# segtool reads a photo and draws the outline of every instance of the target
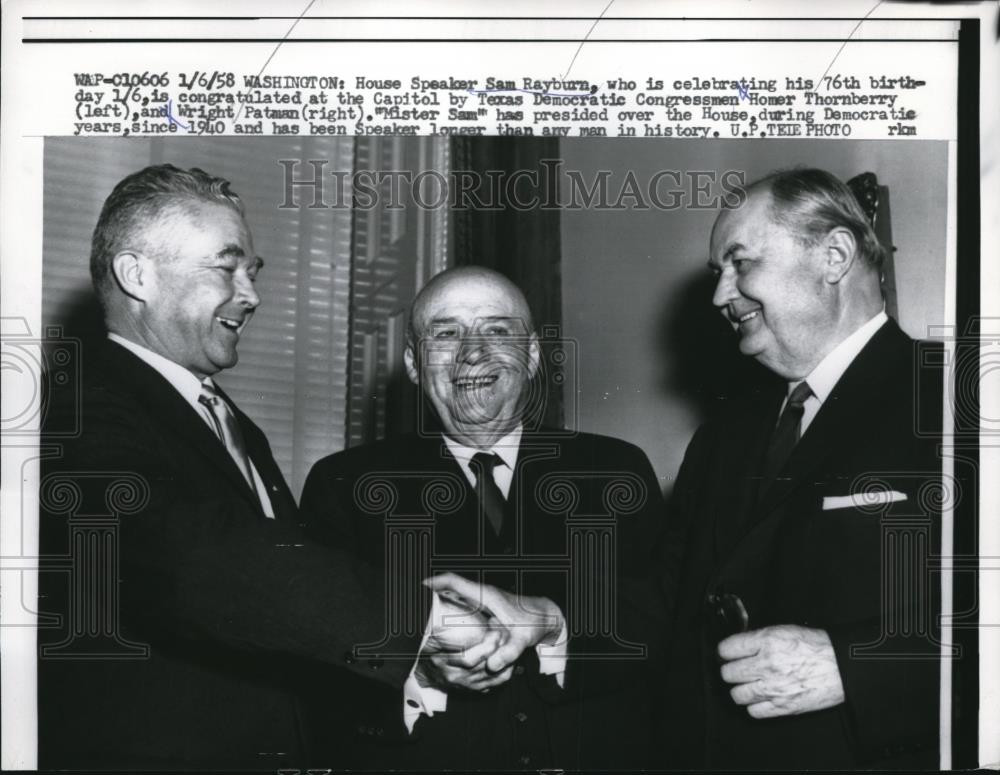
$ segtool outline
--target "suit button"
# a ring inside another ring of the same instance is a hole
[[[530,764],[531,760],[531,756],[525,754],[520,756],[518,760],[520,764],[525,766]]]
[[[344,662],[348,664],[353,664],[356,660],[352,652],[349,651],[344,653],[343,658]]]
[[[514,669],[514,674],[518,675],[522,675],[525,673],[525,669],[523,665],[516,665]]]
[[[514,717],[518,722],[522,723],[526,722],[528,718],[527,714],[522,711],[515,714],[514,713]]]
[[[376,728],[375,731],[376,736],[384,736],[384,729],[382,728]]]

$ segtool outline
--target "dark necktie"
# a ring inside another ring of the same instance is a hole
[[[470,462],[470,466],[476,478],[476,484],[475,489],[484,512],[495,534],[499,536],[503,527],[505,504],[505,499],[493,476],[493,471],[496,466],[504,464],[502,459],[494,453],[480,452],[474,455]]]
[[[763,479],[765,483],[773,480],[789,458],[793,449],[800,438],[800,426],[806,400],[813,395],[811,388],[804,380],[793,390],[786,403],[770,441],[765,457],[763,472]]]
[[[251,470],[250,460],[246,450],[242,432],[239,427],[238,422],[227,402],[220,397],[211,383],[203,381],[199,402],[208,408],[217,435],[224,445],[252,489],[256,492],[256,488]]]

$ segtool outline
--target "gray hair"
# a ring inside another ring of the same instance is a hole
[[[749,189],[761,187],[769,191],[771,198],[770,210],[773,221],[783,226],[805,245],[815,245],[834,228],[846,228],[854,237],[860,254],[872,267],[880,268],[885,258],[885,250],[856,198],[847,185],[829,172],[813,168],[796,168],[773,173],[753,183]]]
[[[111,260],[121,251],[143,243],[145,230],[149,224],[168,213],[181,210],[196,202],[218,203],[232,208],[243,217],[245,209],[238,195],[230,189],[229,181],[209,174],[197,168],[184,171],[169,163],[147,167],[126,177],[119,182],[105,201],[93,233],[90,260],[90,272],[94,288],[102,304],[112,286]]]

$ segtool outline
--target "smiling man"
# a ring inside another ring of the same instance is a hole
[[[941,421],[941,371],[917,364],[933,364],[885,313],[880,286],[883,248],[848,187],[822,170],[801,169],[774,174],[750,186],[743,206],[720,213],[710,239],[710,267],[718,278],[712,302],[735,330],[741,353],[757,360],[783,381],[783,389],[733,406],[695,433],[673,491],[671,517],[687,538],[668,547],[672,553],[684,546],[663,734],[667,766],[754,769],[937,767],[938,703],[937,576],[930,570],[930,558],[940,545],[939,505],[927,493],[939,492],[941,463],[932,435],[917,434],[917,417]]]
[[[358,768],[422,770],[639,768],[646,765],[651,720],[645,610],[641,592],[626,600],[626,591],[642,590],[662,509],[659,488],[647,458],[637,447],[609,437],[534,427],[530,421],[539,414],[540,347],[524,295],[508,278],[483,267],[460,267],[434,276],[413,301],[404,368],[425,399],[420,432],[344,451],[317,462],[307,481],[302,500],[303,520],[329,542],[350,548],[367,561],[383,563],[389,579],[453,568],[433,578],[431,586],[442,595],[459,596],[506,633],[496,649],[476,649],[475,656],[441,653],[419,661],[412,678],[421,686],[437,671],[460,665],[511,678],[487,691],[416,692],[403,713],[389,692],[357,692],[353,716],[341,723],[358,732],[348,744]],[[414,533],[413,542],[427,541],[429,552],[412,568],[397,561],[401,539],[389,536],[408,519],[430,531]],[[365,516],[360,501],[374,482],[393,494]],[[579,546],[588,546],[598,554],[573,554]],[[585,556],[604,558],[594,568]],[[548,625],[525,626],[534,619]]]
[[[56,615],[39,633],[39,762],[43,769],[101,770],[274,770],[309,764],[300,722],[300,676],[331,689],[336,684],[321,677],[340,669],[386,684],[402,704],[402,688],[413,663],[354,657],[354,645],[377,640],[383,632],[384,574],[336,548],[313,543],[299,528],[296,505],[261,431],[214,383],[214,375],[237,364],[239,340],[261,301],[254,284],[263,262],[256,254],[241,202],[224,179],[160,164],[122,179],[106,200],[93,234],[90,273],[105,315],[109,340],[83,351],[80,393],[68,387],[50,395],[42,448],[59,453],[45,456],[41,489],[41,539],[45,560],[58,570],[41,574],[40,611]],[[460,646],[444,629],[430,629],[427,641]],[[71,439],[48,431],[78,426]],[[485,641],[490,650],[500,641],[495,630]]]

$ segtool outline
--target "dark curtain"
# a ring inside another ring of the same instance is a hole
[[[464,172],[473,173],[469,180],[479,180],[478,199],[469,198],[454,209],[454,265],[481,265],[503,273],[523,290],[532,312],[536,330],[542,342],[542,365],[538,395],[546,400],[534,406],[525,424],[560,428],[564,426],[562,322],[560,213],[555,204],[558,197],[557,184],[552,173],[559,156],[558,140],[553,138],[457,138],[452,141],[452,169],[457,181]]]

